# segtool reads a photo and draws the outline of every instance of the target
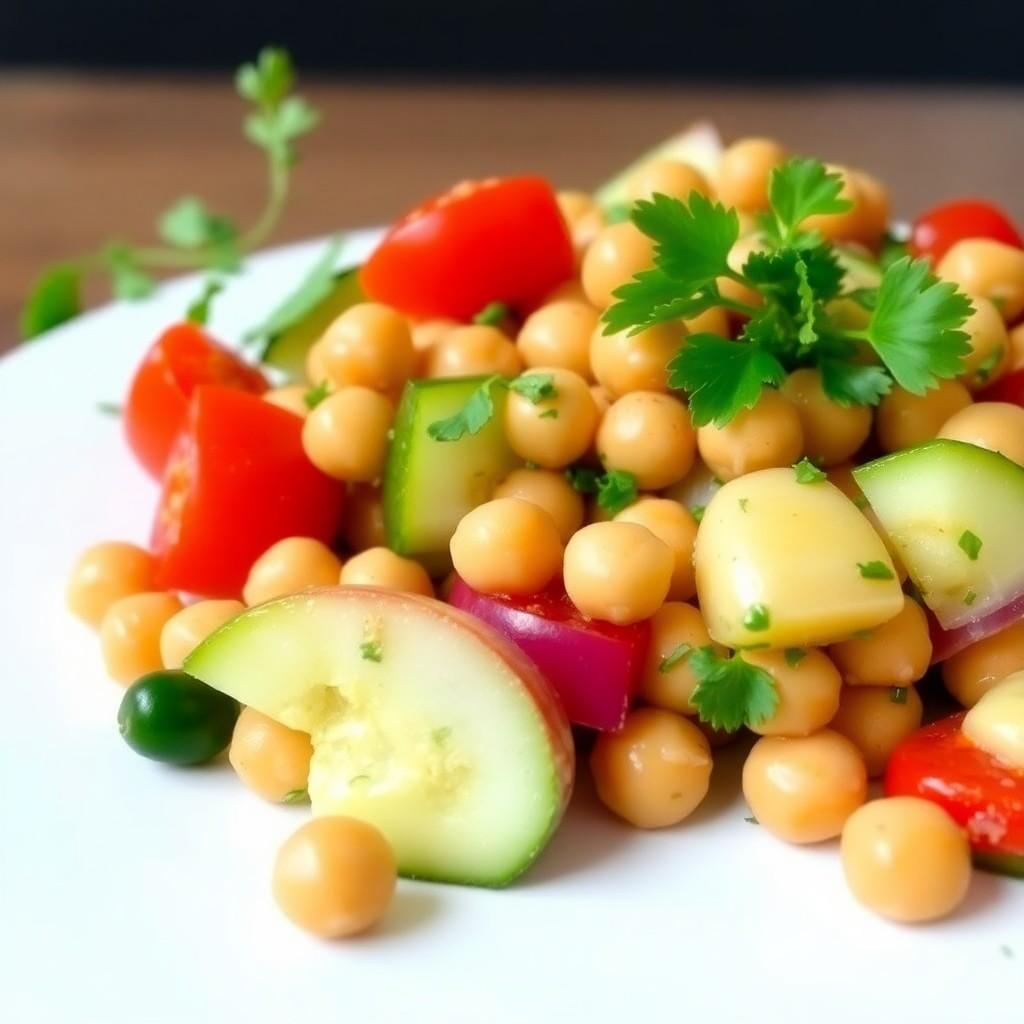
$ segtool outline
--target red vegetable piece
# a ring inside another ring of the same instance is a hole
[[[976,400],[988,402],[1003,402],[1024,407],[1024,369],[1020,369],[1001,377],[977,395]]]
[[[1003,630],[1024,616],[1024,593],[999,608],[974,621],[950,630],[944,630],[930,611],[927,613],[933,649],[932,664],[944,661],[974,643]]]
[[[460,183],[444,194],[424,202],[394,224],[361,271],[361,285],[368,296],[411,315],[468,320],[492,302],[501,302],[522,313],[534,307],[547,293],[573,275],[574,256],[569,234],[550,184],[540,177],[516,177]]]
[[[985,201],[965,199],[941,204],[921,215],[914,223],[909,246],[912,256],[929,258],[936,265],[955,243],[968,238],[982,238],[995,240],[1019,248],[1024,248],[1024,240],[1008,216],[996,206]]]
[[[448,602],[481,619],[518,645],[539,667],[561,699],[572,723],[604,731],[620,730],[640,680],[651,632],[647,622],[621,626],[584,618],[559,587],[526,598],[479,594],[459,578],[455,579]]]
[[[977,860],[985,866],[1008,873],[1024,873],[1024,773],[1004,764],[970,741],[960,730],[965,713],[959,713],[925,727],[903,741],[890,756],[885,779],[885,793],[890,796],[918,796],[939,804],[966,830]]]
[[[292,536],[307,536],[330,544],[340,528],[345,494],[344,485],[324,475],[308,459],[301,444],[302,419],[249,393],[208,385],[195,390],[186,425],[170,456],[152,535],[152,548],[157,559],[156,586],[212,597],[238,598],[254,560],[276,541]]]
[[[172,446],[184,424],[192,394],[198,386],[213,384],[259,394],[267,389],[267,382],[260,372],[247,364],[236,354],[213,340],[197,324],[181,323],[168,328],[149,349],[136,371],[128,392],[123,418],[127,442],[142,466],[157,479],[162,478]]]

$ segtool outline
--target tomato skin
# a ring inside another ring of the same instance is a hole
[[[917,796],[938,803],[967,831],[973,850],[982,857],[1003,858],[1024,857],[1024,773],[1002,763],[969,740],[961,731],[964,712],[940,720],[920,730],[901,743],[890,756],[884,783],[887,796]]]
[[[573,275],[574,256],[569,233],[550,184],[540,177],[517,177],[461,183],[443,195],[427,200],[395,223],[361,270],[361,285],[369,297],[411,315],[422,317],[446,317],[467,321],[491,302],[501,302],[520,312],[531,310],[550,291]]]
[[[324,475],[310,463],[301,445],[302,420],[294,414],[245,392],[214,386],[197,387],[184,428],[171,454],[152,534],[152,549],[157,560],[155,586],[212,597],[238,599],[252,564],[271,544],[290,536],[311,537],[330,544],[340,528],[345,496],[344,485]]]
[[[170,452],[186,418],[190,398],[197,385],[216,384],[258,394],[263,393],[269,385],[261,373],[241,360],[237,355],[213,340],[197,324],[181,323],[169,327],[149,349],[137,369],[130,386],[124,410],[124,427],[128,443],[141,465],[152,476],[158,479],[162,477]]]
[[[1024,407],[1024,369],[1011,372],[1001,377],[975,396],[977,401],[1009,403]]]
[[[965,199],[952,201],[935,207],[918,217],[913,226],[909,247],[912,256],[929,258],[936,265],[956,242],[969,238],[983,238],[995,240],[1019,248],[1024,248],[1024,240],[1008,216],[996,206],[985,201]]]

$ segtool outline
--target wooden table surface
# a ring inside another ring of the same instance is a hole
[[[1024,222],[1024,90],[924,90],[814,86],[786,89],[681,85],[607,86],[474,85],[313,83],[303,90],[324,113],[323,125],[304,147],[293,196],[276,242],[388,220],[413,202],[462,178],[531,170],[550,176],[560,187],[592,187],[660,138],[701,117],[715,120],[726,137],[754,133],[777,136],[793,150],[866,167],[890,183],[896,215],[908,216],[945,197],[969,194],[995,198]],[[16,310],[34,274],[48,262],[83,252],[112,237],[152,241],[154,215],[183,193],[200,194],[212,206],[245,220],[259,208],[263,189],[261,160],[240,137],[241,106],[226,81],[7,75],[0,83],[0,350],[14,342]]]

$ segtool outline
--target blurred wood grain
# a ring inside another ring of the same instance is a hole
[[[728,138],[747,133],[777,136],[793,150],[868,168],[890,183],[896,215],[909,216],[929,204],[954,195],[991,196],[1024,222],[1024,90],[938,90],[809,86],[785,89],[680,85],[624,87],[331,83],[312,80],[303,90],[324,113],[324,123],[304,148],[291,203],[276,241],[385,221],[418,199],[463,177],[526,171],[548,174],[559,186],[590,188],[655,141],[697,118],[712,118]],[[83,252],[112,237],[151,241],[155,215],[183,192],[200,195],[212,205],[244,220],[258,210],[264,190],[259,159],[240,136],[240,103],[224,81],[8,74],[0,77],[0,350],[15,342],[17,309],[35,273],[50,261]]]

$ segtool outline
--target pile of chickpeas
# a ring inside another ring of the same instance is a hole
[[[455,571],[473,588],[487,594],[533,595],[561,577],[570,598],[583,615],[620,624],[650,620],[652,639],[636,707],[619,733],[599,735],[589,761],[600,799],[618,816],[643,829],[671,826],[690,816],[709,790],[713,748],[734,740],[699,723],[691,699],[696,681],[685,657],[664,671],[662,662],[681,645],[714,646],[695,600],[693,553],[700,511],[723,481],[810,458],[851,498],[859,498],[851,462],[869,441],[888,453],[940,435],[980,445],[1024,464],[1024,408],[974,400],[972,394],[1008,370],[1024,367],[1024,327],[1006,328],[1024,309],[1024,254],[982,239],[958,242],[935,269],[969,294],[976,309],[965,327],[971,347],[963,375],[919,397],[895,386],[876,408],[838,405],[825,395],[818,369],[800,369],[725,426],[693,426],[684,400],[668,388],[666,366],[694,331],[736,336],[741,321],[722,308],[637,333],[604,335],[600,319],[616,288],[653,263],[652,243],[630,221],[608,225],[589,195],[569,191],[558,196],[578,254],[578,274],[526,317],[492,326],[435,319],[415,321],[379,303],[360,303],[340,315],[307,354],[308,385],[326,385],[329,395],[309,410],[303,384],[271,390],[264,398],[302,417],[304,450],[316,467],[350,486],[344,531],[345,560],[320,542],[295,536],[275,544],[254,563],[242,595],[247,606],[315,584],[366,584],[432,596],[436,587],[419,563],[387,550],[379,488],[399,393],[408,378],[550,373],[555,394],[537,403],[511,391],[501,413],[508,444],[524,462],[459,523],[449,546]],[[774,677],[780,699],[774,714],[751,730],[758,735],[743,769],[743,792],[759,825],[788,843],[816,843],[840,836],[844,870],[855,897],[884,916],[924,921],[947,913],[964,898],[970,873],[969,845],[959,828],[937,806],[908,798],[868,801],[868,779],[879,777],[894,746],[922,724],[922,703],[915,687],[930,665],[931,645],[924,610],[908,596],[898,616],[874,630],[792,658],[780,650],[754,650],[742,656]],[[131,544],[111,543],[91,548],[74,570],[69,592],[72,610],[98,628],[107,669],[123,685],[154,669],[178,667],[195,645],[245,606],[240,601],[203,601],[183,607],[177,595],[153,592],[151,556]],[[702,192],[738,209],[744,231],[730,258],[737,269],[758,245],[754,217],[767,207],[767,176],[788,154],[773,140],[750,138],[726,148],[712,177],[673,159],[649,162],[629,182],[631,199]],[[239,718],[229,758],[244,783],[269,801],[305,789],[310,752],[308,739],[247,708]],[[949,692],[968,708],[1008,672],[1024,668],[1024,624],[1016,624],[954,656],[941,667]],[[890,216],[885,186],[863,171],[839,166],[850,211],[812,219],[822,235],[870,255],[878,248]],[[613,518],[571,486],[564,469],[576,463],[629,472],[642,494]],[[357,899],[348,891],[319,915],[300,884],[291,915],[319,934],[342,934],[373,915],[329,920],[329,907]],[[837,299],[831,312],[851,326],[864,326],[866,313],[848,300]],[[760,297],[723,278],[721,292],[750,304]],[[329,851],[320,850],[326,886],[331,883]],[[289,909],[287,876],[277,893]]]

